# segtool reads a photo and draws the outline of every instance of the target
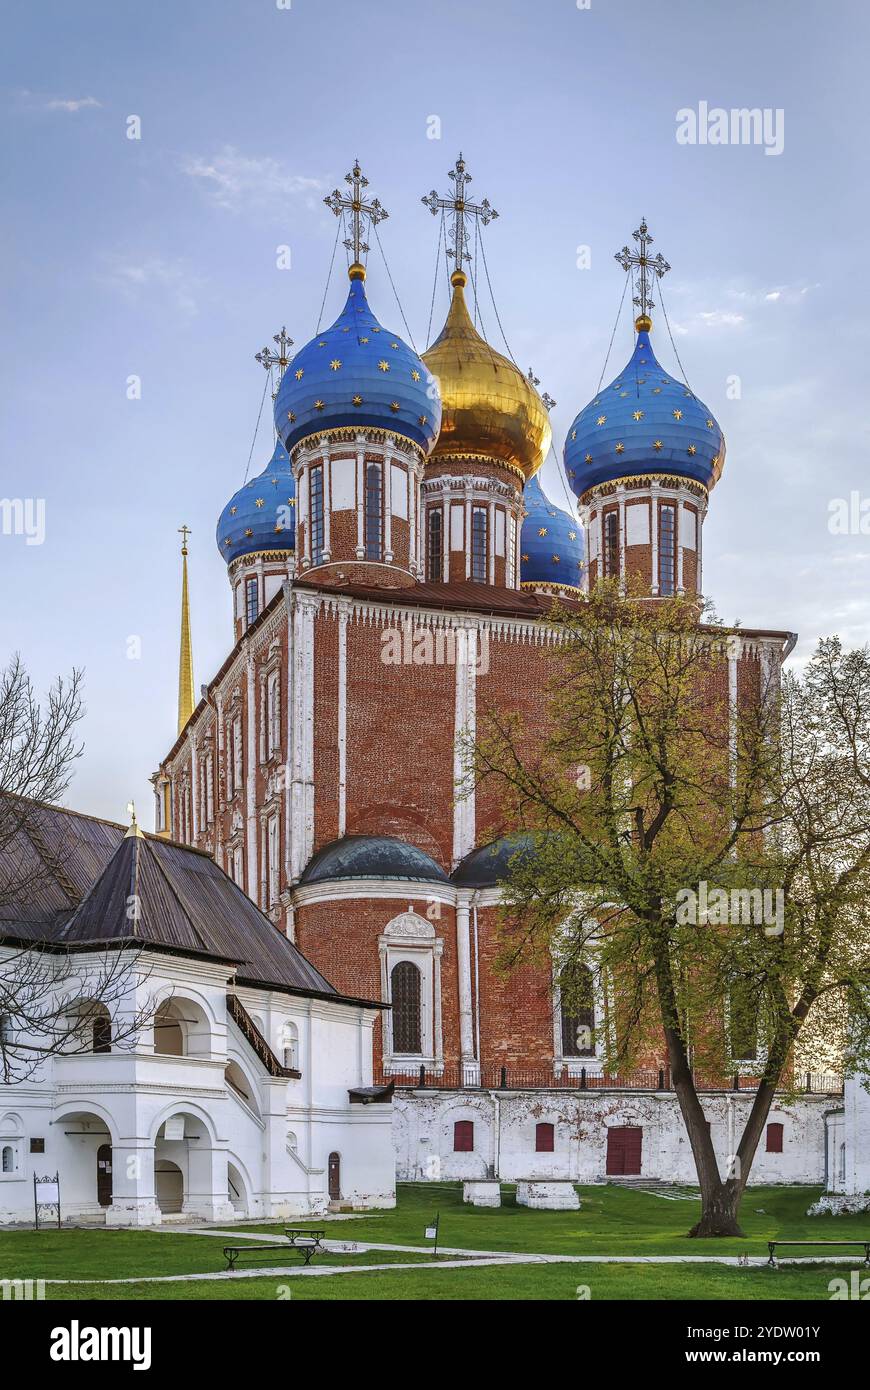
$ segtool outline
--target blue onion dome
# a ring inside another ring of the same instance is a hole
[[[649,338],[650,320],[646,315],[638,317],[635,349],[623,372],[577,415],[568,433],[564,451],[565,468],[571,486],[578,497],[601,483],[651,474],[665,474],[694,481],[710,490],[716,483],[724,466],[725,443],[722,431],[709,409],[686,385],[667,374],[655,357]]]
[[[279,440],[266,469],[236,492],[224,508],[217,524],[216,539],[220,554],[228,565],[239,557],[256,552],[285,550],[291,553],[295,547],[295,484],[288,453]]]
[[[539,590],[581,590],[584,565],[584,548],[582,528],[569,513],[554,506],[543,492],[538,477],[534,476],[525,485],[523,498],[527,513],[521,529],[521,587]]]
[[[288,451],[307,436],[340,428],[377,428],[412,441],[428,456],[437,440],[441,422],[441,408],[437,384],[420,357],[397,335],[382,327],[369,307],[364,287],[365,269],[356,262],[349,269],[351,281],[347,301],[336,322],[299,350],[283,377],[275,405],[275,426]]]

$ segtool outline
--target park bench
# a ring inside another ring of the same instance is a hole
[[[223,1247],[223,1252],[227,1262],[227,1267],[230,1271],[234,1270],[236,1262],[241,1255],[266,1251],[294,1249],[299,1251],[306,1266],[310,1264],[311,1258],[316,1251],[323,1250],[322,1241],[325,1231],[286,1227],[284,1229],[285,1239],[280,1243],[254,1243],[236,1246],[230,1245]]]
[[[864,1263],[865,1267],[870,1267],[870,1239],[866,1240],[773,1240],[768,1242],[769,1255],[768,1266],[776,1267],[775,1253],[778,1246],[819,1247],[839,1247],[856,1246],[864,1249],[865,1255]]]

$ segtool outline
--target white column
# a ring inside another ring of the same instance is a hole
[[[341,838],[346,832],[346,784],[347,750],[346,740],[347,726],[347,628],[349,612],[346,606],[340,603],[338,618],[338,689],[337,712],[338,770],[338,834]]]
[[[452,511],[449,491],[443,495],[442,526],[442,535],[443,545],[442,549],[443,565],[443,579],[445,583],[449,582],[450,570]]]
[[[443,1045],[442,1009],[441,990],[441,961],[443,950],[443,939],[437,939],[435,943],[434,956],[434,1018],[433,1041],[433,1056],[436,1063],[443,1067],[444,1050]]]
[[[488,581],[490,585],[494,585],[495,529],[495,512],[493,503],[490,501],[487,505],[487,569]]]
[[[322,446],[323,470],[323,497],[324,519],[324,543],[322,560],[326,563],[331,557],[331,468],[330,449],[328,444]]]
[[[467,580],[470,576],[471,570],[472,534],[471,527],[472,504],[470,498],[466,496],[465,507],[465,533],[464,537],[465,547],[465,576]]]
[[[703,522],[706,512],[706,503],[700,498],[697,503],[696,530],[696,565],[697,577],[696,586],[698,594],[703,594],[702,571],[702,540]]]
[[[364,449],[357,449],[356,462],[357,481],[356,490],[357,537],[356,555],[357,559],[363,559],[365,554],[364,537],[365,474],[365,462]]]
[[[257,763],[256,754],[257,716],[254,663],[252,654],[248,648],[247,659],[247,750],[245,774],[247,826],[247,845],[246,890],[252,900],[257,902],[257,834],[256,811],[256,783]]]
[[[619,509],[618,518],[619,548],[619,568],[620,584],[624,589],[625,583],[626,537],[626,509],[624,487],[617,488],[618,505]]]
[[[382,493],[384,513],[384,534],[383,557],[385,563],[392,563],[393,559],[392,544],[392,467],[393,455],[390,451],[386,451],[381,465],[382,473]]]
[[[466,764],[461,736],[474,737],[476,726],[476,681],[477,629],[471,625],[456,628],[455,658],[456,666],[454,733],[454,806],[453,867],[475,846],[475,794],[473,789],[460,796],[459,791],[466,778]]]
[[[420,554],[417,497],[418,470],[416,460],[409,457],[409,461],[406,476],[406,484],[408,492],[409,540],[409,566],[411,573],[416,575],[420,574],[419,555]]]
[[[311,560],[311,522],[309,457],[306,450],[301,456],[299,471],[296,479],[297,505],[297,527],[304,522],[304,542],[302,562],[304,568],[309,568]]]
[[[314,711],[314,603],[297,595],[293,626],[294,664],[291,799],[292,840],[291,849],[291,879],[298,879],[312,853],[314,836],[313,733]]]
[[[470,930],[469,926],[470,910],[468,903],[457,903],[456,914],[457,965],[459,1003],[460,1056],[463,1065],[474,1060],[474,1050],[472,1012],[472,994],[470,948]]]
[[[651,583],[651,592],[655,597],[659,592],[659,577],[658,573],[659,553],[659,498],[658,494],[659,484],[654,481],[651,485],[650,517],[651,527],[651,564],[652,568]]]
[[[684,590],[684,575],[682,535],[683,494],[678,491],[674,504],[674,539],[676,548],[677,564],[677,591],[682,594]]]
[[[191,796],[192,814],[191,839],[195,842],[198,833],[199,819],[199,788],[197,751],[194,737],[192,732],[189,736],[189,741],[191,760]]]

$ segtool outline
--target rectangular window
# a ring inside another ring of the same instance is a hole
[[[324,543],[324,502],[323,473],[322,464],[313,466],[310,473],[310,556],[312,565],[318,565],[322,562]]]
[[[658,559],[659,581],[659,594],[667,596],[673,595],[675,583],[676,531],[676,516],[674,504],[664,504],[660,506],[659,519],[659,555]]]
[[[266,754],[269,759],[280,750],[280,711],[279,688],[279,671],[272,671],[268,678],[266,696]]]
[[[604,576],[610,578],[617,577],[619,573],[619,519],[617,511],[611,511],[604,516]]]
[[[551,1123],[538,1123],[536,1126],[536,1152],[554,1152],[554,1125]]]
[[[454,1122],[454,1152],[474,1152],[474,1126],[472,1121],[464,1120]]]
[[[471,577],[474,582],[487,583],[488,533],[488,516],[486,507],[473,507],[471,517]]]
[[[232,785],[231,794],[234,795],[241,790],[243,781],[242,740],[242,724],[241,717],[237,716],[233,721],[232,728]]]
[[[379,464],[369,463],[366,468],[365,509],[365,559],[377,561],[382,560],[382,472]]]
[[[269,820],[267,845],[268,851],[268,872],[267,895],[268,907],[272,906],[278,901],[279,893],[279,816],[274,816]]]
[[[438,507],[429,509],[428,516],[427,581],[432,582],[440,582],[443,577],[443,509]]]
[[[214,822],[214,770],[213,755],[209,752],[206,762],[206,815],[208,825]]]
[[[767,1124],[766,1135],[766,1151],[770,1153],[783,1153],[783,1133],[784,1127],[782,1123],[776,1122]]]
[[[258,581],[256,577],[246,579],[245,591],[246,609],[246,625],[249,627],[255,622],[259,611],[259,604]]]

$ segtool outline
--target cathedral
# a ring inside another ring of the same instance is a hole
[[[469,785],[466,748],[489,715],[520,714],[524,739],[547,722],[559,610],[577,608],[600,577],[614,579],[653,606],[676,593],[703,593],[703,524],[725,461],[725,439],[712,411],[658,362],[652,291],[669,268],[643,222],[617,257],[637,310],[630,360],[573,418],[557,471],[567,505],[544,493],[539,474],[552,445],[549,396],[477,326],[477,231],[497,214],[486,199],[471,201],[461,155],[447,196],[422,199],[442,220],[452,293],[444,327],[422,355],[378,318],[382,286],[368,284],[365,237],[386,214],[357,164],[327,201],[346,234],[348,277],[342,312],[297,351],[283,328],[257,356],[273,388],[274,443],[270,460],[219,511],[216,539],[231,590],[226,658],[196,696],[188,589],[188,528],[183,526],[177,738],[154,774],[155,832],[18,798],[0,858],[0,879],[21,882],[0,910],[0,964],[24,972],[29,1008],[0,1015],[0,1223],[31,1220],[41,1180],[58,1192],[63,1218],[117,1226],[302,1216],[394,1205],[396,1181],[465,1181],[469,1200],[497,1203],[500,1181],[517,1182],[517,1200],[575,1206],[574,1182],[695,1182],[695,1170],[663,1046],[654,1035],[637,1071],[610,1074],[604,1045],[615,1019],[608,984],[587,969],[563,1005],[556,960],[502,969],[500,905],[512,861],[526,843],[487,788]],[[750,1181],[822,1185],[819,1212],[868,1208],[870,1103],[862,1078],[812,1077],[773,1101]],[[796,639],[789,631],[743,629],[709,690],[711,715],[735,729],[738,709],[775,683]],[[764,1044],[745,1037],[732,1075],[699,1086],[721,1172],[727,1171],[752,1098]]]
[[[661,1049],[630,1077],[606,1075],[601,1044],[609,1003],[591,977],[584,1008],[562,1009],[556,972],[523,965],[506,975],[497,968],[500,885],[519,840],[500,826],[498,806],[466,786],[462,745],[489,711],[519,711],[527,728],[545,720],[555,607],[583,604],[586,587],[607,576],[641,589],[650,603],[679,592],[703,592],[703,526],[726,457],[724,436],[710,408],[658,361],[652,325],[653,286],[669,268],[643,223],[617,258],[635,290],[635,348],[619,374],[578,411],[563,445],[565,504],[545,494],[538,477],[552,444],[549,396],[483,337],[469,303],[475,283],[471,227],[496,215],[486,199],[473,203],[461,155],[447,196],[422,199],[447,227],[451,298],[444,328],[421,356],[377,316],[384,286],[368,285],[363,234],[386,215],[357,164],[328,202],[347,230],[348,290],[340,315],[294,354],[284,329],[258,357],[274,377],[274,450],[265,468],[232,496],[219,515],[216,538],[232,594],[228,654],[195,703],[184,546],[178,736],[154,776],[157,835],[204,850],[342,995],[386,1004],[374,1023],[374,1080],[394,1087],[393,1130],[399,1178],[599,1180],[607,1175],[693,1181],[693,1163]],[[774,1107],[752,1174],[755,1182],[821,1182],[832,1164],[825,1087]],[[775,677],[796,640],[785,630],[743,630],[717,698],[725,719]],[[704,1098],[720,1162],[726,1164],[751,1094],[726,1084]]]

